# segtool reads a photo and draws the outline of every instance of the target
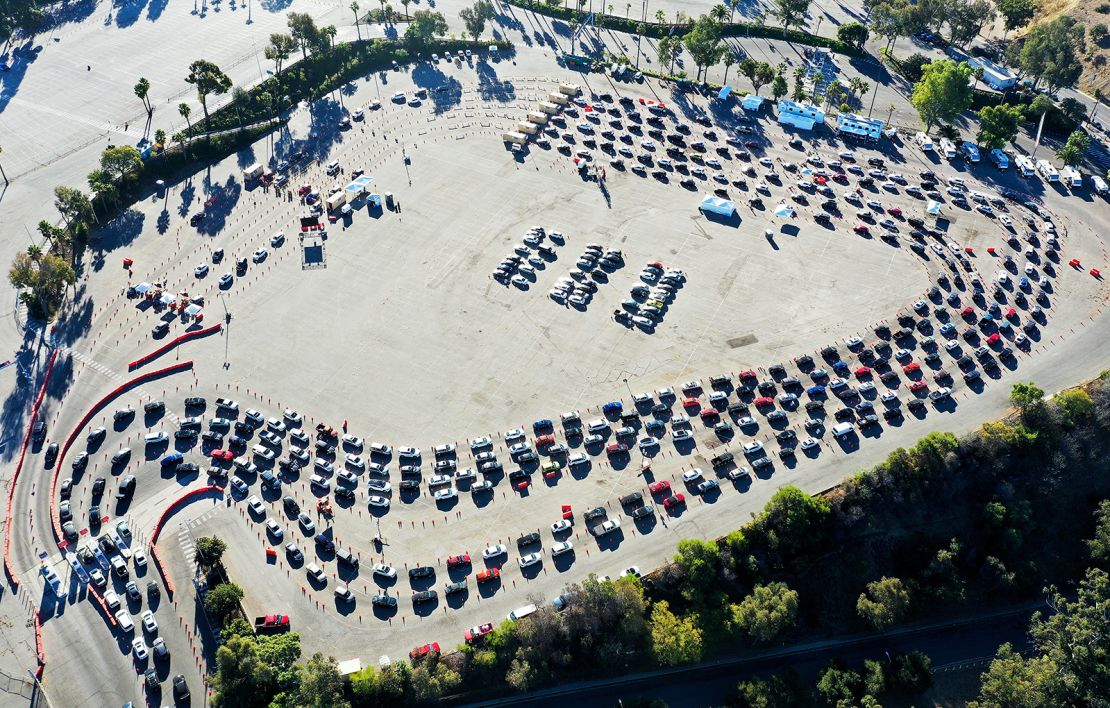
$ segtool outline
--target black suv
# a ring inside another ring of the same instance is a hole
[[[540,536],[538,532],[533,532],[520,536],[517,540],[517,544],[519,548],[524,548],[540,541]]]

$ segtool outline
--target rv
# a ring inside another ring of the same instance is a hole
[[[554,115],[560,112],[560,107],[556,104],[550,101],[542,101],[539,105],[540,110],[544,113],[550,115]]]
[[[264,171],[262,165],[258,163],[254,163],[247,167],[243,171],[243,178],[246,183],[257,179],[262,176]]]
[[[538,111],[529,111],[526,117],[528,121],[540,125],[546,124],[549,119],[548,114]]]
[[[980,153],[977,146],[969,141],[964,141],[962,144],[961,149],[968,161],[972,163],[976,163],[980,162]]]
[[[515,129],[518,132],[526,133],[534,136],[539,130],[539,126],[536,124],[526,120],[517,123]]]
[[[1059,171],[1050,163],[1046,160],[1042,159],[1037,161],[1036,166],[1036,170],[1046,182],[1059,182]]]
[[[1078,170],[1070,166],[1065,166],[1061,173],[1062,178],[1070,188],[1074,189],[1082,186],[1082,175]]]
[[[1091,181],[1096,193],[1100,195],[1105,195],[1108,191],[1108,186],[1105,180],[1096,175],[1091,175]]]
[[[527,142],[528,136],[523,133],[515,131],[511,131],[503,133],[503,140],[507,143],[522,145]]]
[[[990,154],[991,160],[995,163],[999,170],[1006,170],[1009,165],[1009,158],[1007,154],[1000,149],[995,148],[991,150]]]
[[[1015,158],[1015,163],[1020,173],[1024,177],[1031,177],[1036,171],[1033,162],[1028,156],[1020,155]]]
[[[955,144],[946,138],[942,138],[939,142],[939,151],[946,159],[951,160],[957,156],[957,152]]]
[[[560,83],[558,89],[559,92],[567,96],[576,96],[581,92],[577,85],[566,83]]]
[[[330,212],[340,210],[346,202],[346,194],[341,190],[337,191],[327,198],[326,203],[327,210]]]
[[[915,141],[924,152],[934,151],[934,146],[931,140],[925,132],[919,132],[915,137]]]
[[[565,105],[569,103],[569,98],[565,95],[561,93],[557,92],[553,92],[548,94],[547,101],[560,105]]]

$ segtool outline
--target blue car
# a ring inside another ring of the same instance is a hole
[[[607,403],[603,407],[603,413],[607,416],[612,416],[619,415],[623,409],[622,402],[617,401]]]
[[[646,431],[652,436],[657,438],[664,434],[666,429],[665,424],[661,421],[657,419],[653,419],[648,421],[645,427]]]
[[[818,396],[824,396],[826,391],[825,386],[821,385],[815,385],[807,388],[807,394],[813,397]]]
[[[180,453],[173,453],[164,457],[161,461],[161,466],[166,467],[173,466],[175,467],[183,461],[183,455]]]
[[[956,328],[954,324],[950,323],[947,323],[940,328],[940,333],[947,336],[951,336],[956,332]]]
[[[838,361],[833,364],[833,370],[838,373],[848,372],[849,368],[848,365],[842,361]]]
[[[542,419],[533,423],[533,431],[538,434],[544,431],[553,430],[553,422],[549,419]]]

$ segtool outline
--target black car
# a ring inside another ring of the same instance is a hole
[[[642,494],[639,492],[635,492],[622,496],[619,500],[622,506],[629,506],[639,504],[642,500]]]
[[[460,581],[449,584],[444,588],[444,594],[449,595],[467,591],[467,583],[465,579]]]
[[[834,418],[838,421],[849,421],[854,419],[855,415],[854,411],[848,407],[843,407],[834,412]]]
[[[206,399],[203,397],[199,397],[195,396],[193,397],[188,397],[184,399],[184,404],[186,408],[198,407],[202,407],[206,405]]]
[[[735,456],[730,452],[724,452],[712,458],[711,465],[715,468],[723,466],[733,462]]]
[[[93,497],[97,497],[101,496],[104,492],[106,486],[106,482],[105,478],[101,477],[97,477],[94,482],[92,489],[92,493]]]
[[[434,590],[423,590],[425,591],[414,592],[412,596],[412,603],[418,603],[430,601],[436,599],[438,593]]]
[[[46,449],[44,456],[44,463],[46,468],[51,468],[55,462],[58,454],[59,448],[58,443],[51,443]]]
[[[523,548],[539,542],[540,540],[540,536],[538,532],[531,532],[520,536],[517,540],[517,544],[519,548]]]

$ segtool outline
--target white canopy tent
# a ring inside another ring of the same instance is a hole
[[[135,287],[136,292],[144,296],[152,287],[151,283],[143,282]]]
[[[194,303],[185,308],[184,313],[189,316],[195,316],[202,311],[202,307]]]
[[[169,305],[174,302],[174,297],[171,293],[163,292],[159,299],[159,302],[164,305]]]
[[[708,213],[715,213],[727,217],[731,217],[735,214],[736,208],[736,202],[710,195],[706,195],[702,200],[699,206],[699,210]]]

